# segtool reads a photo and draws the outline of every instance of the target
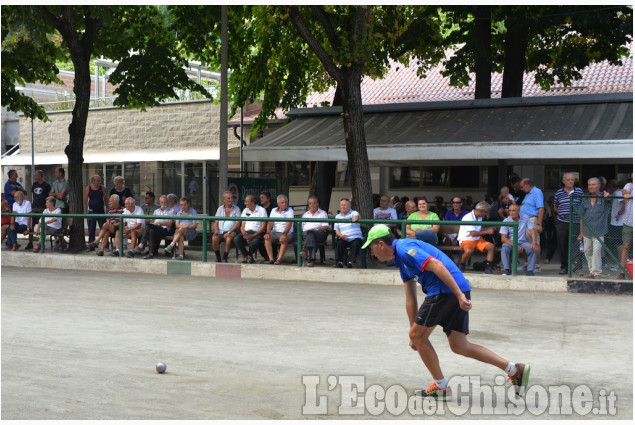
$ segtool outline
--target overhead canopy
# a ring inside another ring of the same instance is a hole
[[[365,133],[369,160],[380,165],[429,161],[485,162],[495,160],[595,159],[600,158],[633,159],[633,104],[632,93],[622,94],[481,100],[369,106],[364,107]],[[287,114],[295,119],[287,125],[244,148],[244,160],[249,161],[347,161],[341,107],[300,109],[291,111]]]
[[[219,152],[218,148],[212,148],[201,150],[179,150],[157,149],[149,150],[121,151],[85,152],[83,156],[84,158],[84,163],[110,163],[133,162],[162,161],[202,161],[206,160],[217,161],[219,158]],[[35,153],[35,165],[67,164],[67,156],[63,153]],[[2,166],[17,165],[28,165],[32,163],[31,153],[23,153],[2,158]]]

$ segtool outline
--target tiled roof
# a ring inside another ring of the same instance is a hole
[[[426,78],[419,78],[416,73],[416,67],[414,59],[408,68],[394,62],[386,77],[380,80],[373,80],[366,76],[361,83],[363,105],[441,101],[466,100],[474,99],[475,83],[472,73],[472,81],[467,87],[459,88],[450,86],[449,79],[441,76],[442,64],[428,71]],[[548,91],[543,91],[539,85],[534,82],[535,72],[527,73],[524,78],[523,89],[523,97],[609,93],[633,92],[633,61],[631,57],[622,57],[623,66],[612,65],[607,62],[595,63],[581,71],[582,78],[573,82],[571,86],[565,87],[561,84],[556,84]],[[307,100],[307,107],[321,106],[321,102],[326,102],[330,105],[334,95],[335,87],[324,93],[313,93]],[[492,98],[500,98],[502,83],[502,74],[496,72],[492,77]]]

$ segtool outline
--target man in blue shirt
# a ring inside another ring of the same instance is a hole
[[[433,245],[414,239],[395,239],[386,225],[374,225],[369,232],[367,240],[362,249],[370,246],[373,255],[381,261],[394,260],[399,269],[405,285],[406,308],[410,323],[410,347],[418,352],[435,381],[426,390],[417,390],[416,395],[444,400],[451,398],[451,391],[441,370],[437,355],[429,339],[430,335],[437,325],[441,325],[453,352],[499,367],[509,375],[519,396],[528,386],[530,366],[522,363],[512,363],[484,347],[470,343],[466,338],[469,331],[469,311],[472,307],[470,299],[470,285],[453,261]],[[418,309],[416,286],[418,282],[427,297]]]
[[[18,177],[18,172],[14,169],[8,171],[8,179],[4,186],[4,193],[6,201],[9,203],[9,208],[12,208],[13,204],[15,201],[15,193],[19,191],[26,195],[28,194],[21,184],[17,181]]]
[[[526,194],[521,205],[520,212],[529,216],[530,220],[536,229],[535,235],[537,239],[535,241],[540,248],[540,234],[543,230],[543,219],[545,210],[544,205],[544,196],[542,191],[536,186],[532,180],[528,178],[524,178],[521,182],[521,187],[523,191]],[[538,251],[536,257],[535,271],[540,273],[540,251]],[[531,234],[526,234],[526,237],[529,243],[535,242],[534,241]]]
[[[536,242],[536,231],[527,214],[521,214],[517,205],[511,205],[508,210],[510,215],[503,222],[518,222],[518,248],[519,254],[523,252],[527,253],[528,257],[527,272],[527,276],[534,276],[534,267],[536,258],[536,254],[540,249]],[[500,230],[502,245],[501,259],[503,263],[504,270],[503,275],[511,275],[510,258],[513,247],[513,228],[508,226],[502,226]],[[532,234],[532,243],[528,242],[526,236],[527,231]]]

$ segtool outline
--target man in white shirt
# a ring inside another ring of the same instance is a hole
[[[398,218],[397,213],[395,209],[389,206],[389,197],[385,195],[380,197],[380,207],[373,209],[373,215],[374,219],[378,219],[397,220]],[[398,227],[394,224],[384,223],[392,229]]]
[[[268,256],[263,244],[264,240],[264,234],[266,231],[266,222],[262,221],[249,221],[242,221],[239,234],[234,237],[234,242],[244,258],[242,262],[250,264],[254,263],[253,255],[258,248],[263,257]],[[265,209],[257,204],[254,195],[246,195],[245,200],[246,207],[242,212],[241,217],[248,217],[255,218],[257,217],[266,218],[267,214]],[[249,250],[246,249],[249,244]]]
[[[171,216],[176,215],[168,205],[168,199],[166,195],[162,195],[160,198],[160,207],[154,210],[153,214],[153,218],[147,225],[145,229],[140,243],[134,251],[135,254],[143,254],[146,244],[148,248],[148,252],[142,259],[152,259],[158,252],[160,241],[167,236],[173,224],[173,220],[169,219],[159,218],[162,216]]]
[[[294,238],[294,229],[293,222],[287,222],[279,221],[273,222],[271,221],[267,223],[267,230],[264,238],[265,246],[269,259],[268,264],[280,265],[289,244],[293,242]],[[284,195],[277,196],[277,207],[272,209],[270,214],[270,218],[294,218],[294,210],[288,206],[288,198]],[[280,249],[274,262],[273,243],[280,243]]]
[[[301,253],[302,258],[308,260],[307,267],[315,267],[315,259],[318,246],[326,241],[330,227],[328,222],[305,222],[302,227],[305,244],[304,248]],[[302,218],[321,219],[328,218],[328,214],[323,210],[319,208],[319,199],[315,196],[311,196],[308,200],[308,204],[309,210],[303,214]]]
[[[134,258],[134,252],[132,251],[137,245],[137,241],[141,239],[145,228],[145,220],[141,218],[124,218],[123,236],[130,239],[130,244],[131,248],[126,255],[130,258]],[[122,215],[144,215],[144,211],[140,206],[136,206],[135,199],[132,197],[126,197],[124,203],[125,207]],[[115,250],[111,251],[111,255],[119,257],[119,240],[120,234],[116,232],[115,239]]]
[[[487,254],[487,261],[484,273],[488,274],[492,274],[491,264],[494,258],[495,247],[493,243],[484,240],[482,236],[494,234],[494,228],[492,227],[482,230],[480,225],[461,225],[459,231],[457,238],[460,246],[464,252],[460,260],[459,269],[464,273],[467,261],[473,254],[476,249]],[[486,201],[480,201],[471,212],[462,217],[462,221],[474,222],[475,221],[481,221],[489,214],[490,206]]]
[[[11,217],[11,223],[9,226],[7,233],[7,240],[6,244],[10,251],[17,251],[20,246],[17,242],[17,234],[22,233],[27,236],[30,230],[32,230],[31,219],[30,217]],[[15,201],[12,207],[12,211],[15,213],[31,213],[32,210],[30,201],[24,199],[24,194],[22,191],[16,190],[14,195]]]

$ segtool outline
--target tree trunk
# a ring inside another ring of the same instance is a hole
[[[501,98],[516,97],[522,97],[523,89],[523,81],[526,64],[526,55],[529,39],[529,26],[522,16],[513,14],[506,20],[507,30],[505,41],[505,58]]]
[[[475,67],[476,82],[475,87],[475,99],[484,99],[491,98],[491,74],[492,70],[491,55],[491,45],[492,41],[491,32],[491,6],[475,6],[474,14],[476,18],[475,23],[477,42],[476,50]]]
[[[361,69],[354,68],[343,71],[342,98],[344,135],[352,186],[353,206],[360,214],[362,218],[372,218],[373,207],[372,202],[372,187],[370,179],[370,170],[366,145],[361,92]]]
[[[90,54],[80,51],[71,53],[75,69],[74,91],[76,100],[72,115],[72,120],[68,129],[70,138],[65,150],[68,160],[68,173],[69,213],[78,214],[84,213],[83,198],[83,145],[85,136],[87,119],[89,108],[91,89],[91,83],[89,62]],[[84,219],[73,219],[70,231],[70,252],[78,252],[85,249]]]

